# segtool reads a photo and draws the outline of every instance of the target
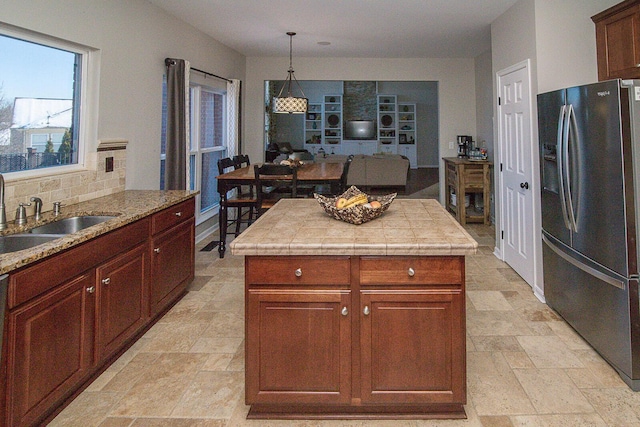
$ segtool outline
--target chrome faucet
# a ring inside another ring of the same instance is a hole
[[[41,216],[42,206],[43,202],[42,201],[39,197],[30,197],[30,201],[34,203],[34,218],[36,221],[40,220]]]
[[[3,230],[7,228],[7,224],[5,204],[5,185],[3,176],[0,173],[0,230]]]
[[[55,216],[56,216],[60,215],[61,211],[62,202],[58,201],[59,202],[53,202],[53,211]]]
[[[16,211],[15,221],[15,224],[20,225],[25,225],[27,222],[26,206],[30,206],[32,204],[30,203],[19,203],[19,205]]]

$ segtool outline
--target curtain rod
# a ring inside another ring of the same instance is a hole
[[[194,71],[200,72],[206,76],[211,76],[219,79],[224,80],[230,83],[232,82],[232,81],[226,78],[219,76],[215,74],[210,73],[196,68],[191,67],[190,69]]]

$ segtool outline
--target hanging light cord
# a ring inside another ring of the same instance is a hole
[[[294,70],[292,64],[292,40],[296,33],[294,32],[287,32],[290,38],[290,65],[288,71],[288,75],[286,80],[286,84],[283,85],[277,97],[280,98],[286,85],[288,90],[287,97],[291,97],[292,88],[291,87],[293,79],[298,87],[298,88],[302,94],[302,97],[306,97],[301,87],[294,74]]]

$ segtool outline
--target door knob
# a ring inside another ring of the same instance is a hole
[[[520,188],[527,189],[529,188],[529,186],[528,182],[523,182],[525,183],[520,183]]]

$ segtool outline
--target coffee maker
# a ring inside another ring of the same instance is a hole
[[[467,135],[457,135],[457,146],[458,144],[457,157],[460,158],[468,158],[469,151],[471,147],[472,141],[472,137]]]

